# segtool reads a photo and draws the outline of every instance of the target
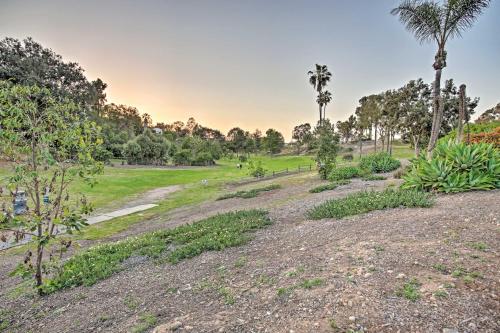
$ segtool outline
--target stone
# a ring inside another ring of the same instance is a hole
[[[182,323],[178,321],[174,321],[172,322],[158,326],[153,330],[153,333],[167,333],[174,332],[181,327],[182,327]]]
[[[443,328],[442,333],[458,333],[458,330],[453,328]]]
[[[399,273],[396,278],[397,279],[403,279],[407,276],[403,273]]]
[[[355,322],[356,318],[355,316],[350,316],[349,319],[350,321]]]

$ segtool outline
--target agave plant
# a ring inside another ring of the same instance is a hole
[[[487,190],[496,188],[500,188],[500,152],[490,144],[481,143],[477,144],[467,145],[463,143],[456,144],[451,141],[439,143],[433,153],[431,160],[427,160],[423,155],[412,161],[412,167],[410,172],[402,178],[406,181],[402,185],[403,188],[412,188],[422,190],[429,190],[448,193],[472,190]]]

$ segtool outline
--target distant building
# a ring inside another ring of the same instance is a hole
[[[163,134],[163,129],[155,127],[156,128],[152,128],[152,131],[156,134],[161,134],[159,135]]]

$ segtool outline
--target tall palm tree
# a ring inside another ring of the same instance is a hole
[[[317,97],[317,102],[320,106],[320,119],[326,119],[326,105],[330,103],[332,99],[332,94],[327,90],[323,91],[321,91]],[[321,112],[322,112],[322,116],[321,117]]]
[[[317,100],[319,107],[320,124],[322,124],[322,114],[323,104],[319,103],[320,98],[319,97],[321,94],[323,89],[328,83],[331,79],[332,75],[328,70],[327,65],[322,65],[316,64],[314,71],[308,71],[309,78],[309,82],[318,93],[318,97]]]
[[[441,98],[441,76],[442,70],[446,65],[446,58],[447,54],[445,48],[446,43],[449,39],[461,36],[462,32],[471,27],[481,13],[489,4],[491,0],[447,0],[441,4],[433,0],[404,0],[400,5],[392,10],[391,14],[396,15],[409,31],[414,33],[416,39],[421,42],[436,42],[437,46],[437,50],[433,67],[435,70],[435,78],[433,90],[433,120],[431,134],[427,150],[429,156],[436,145],[443,116],[443,102]]]

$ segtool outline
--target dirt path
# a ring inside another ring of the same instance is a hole
[[[269,228],[257,231],[253,240],[246,245],[217,252],[209,252],[175,265],[141,262],[93,286],[62,291],[41,299],[24,296],[17,298],[8,297],[3,289],[0,296],[2,307],[13,321],[10,329],[14,332],[132,332],[141,322],[141,315],[148,313],[157,318],[157,325],[164,324],[184,332],[345,332],[349,329],[372,332],[442,332],[444,328],[457,329],[461,332],[496,332],[500,329],[499,276],[499,238],[500,191],[478,192],[438,197],[435,207],[426,209],[398,209],[379,211],[341,220],[329,219],[310,221],[303,216],[306,210],[329,198],[340,197],[367,187],[380,188],[395,181],[364,182],[357,180],[333,191],[311,194],[306,191],[320,183],[309,175],[279,179],[284,187],[252,199],[233,199],[206,203],[173,211],[168,217],[142,223],[113,238],[118,239],[128,235],[189,222],[224,211],[257,207],[268,209],[274,222]],[[421,298],[415,302],[396,296],[395,291],[411,278],[419,279]],[[308,289],[303,287],[306,280],[315,281],[317,285]],[[0,258],[3,271],[7,259]]]

